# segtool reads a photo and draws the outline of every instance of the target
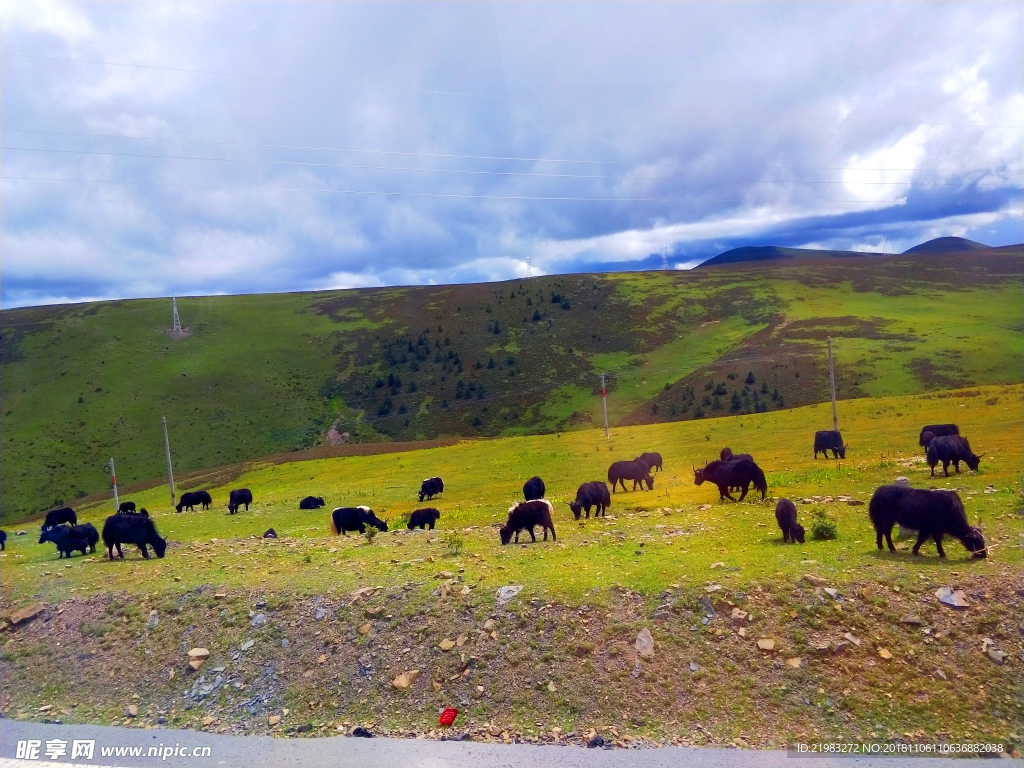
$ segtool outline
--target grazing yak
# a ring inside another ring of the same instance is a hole
[[[425,498],[429,500],[434,496],[443,494],[444,488],[443,480],[439,477],[432,477],[422,481],[419,493],[419,502],[422,502]]]
[[[534,528],[539,525],[544,529],[544,540],[547,540],[548,529],[550,529],[553,541],[556,541],[555,529],[551,518],[553,511],[552,503],[546,499],[539,499],[522,502],[518,502],[510,507],[507,522],[499,531],[502,545],[507,545],[515,534],[515,543],[518,543],[519,533],[523,530],[528,530],[531,536],[532,541],[536,542]]]
[[[118,507],[117,512],[119,514],[135,513],[136,509],[136,504],[132,501],[125,501],[120,503]]]
[[[610,493],[605,482],[601,481],[592,481],[581,484],[578,489],[575,500],[568,503],[576,519],[580,520],[581,514],[584,510],[589,520],[591,507],[595,507],[595,517],[605,515],[606,509],[611,503]]]
[[[201,503],[203,510],[208,510],[212,504],[212,498],[209,492],[205,490],[195,491],[194,493],[197,499],[197,503]]]
[[[188,511],[193,511],[194,506],[203,504],[202,500],[199,496],[199,492],[186,492],[181,495],[179,502],[175,507],[176,510],[179,514],[184,509]]]
[[[230,490],[228,509],[230,513],[234,514],[238,511],[240,506],[244,504],[247,512],[253,499],[251,491],[246,488]]]
[[[124,560],[122,544],[133,544],[138,546],[144,558],[149,559],[147,545],[151,545],[158,558],[163,558],[166,551],[166,539],[160,537],[152,519],[147,516],[135,515],[112,515],[106,519],[102,533],[103,542],[108,551],[108,556],[112,561],[114,557],[113,551],[116,546],[118,556]]]
[[[739,501],[743,500],[747,494],[751,485],[757,490],[762,492],[762,502],[766,496],[767,488],[765,475],[754,461],[746,459],[726,462],[719,460],[710,462],[702,469],[693,468],[695,475],[694,483],[699,486],[706,481],[714,483],[719,489],[721,499],[727,498],[732,501],[737,501],[729,494],[729,489],[733,487],[743,489]]]
[[[325,506],[325,500],[321,497],[307,496],[300,501],[299,508],[303,510],[308,510],[320,508]]]
[[[362,534],[366,532],[366,525],[370,525],[385,533],[388,529],[387,521],[381,521],[369,507],[361,506],[352,508],[335,508],[332,513],[332,531],[335,535],[339,534],[346,535],[346,531],[357,531]]]
[[[794,503],[786,498],[781,498],[777,504],[775,514],[777,522],[783,534],[783,542],[788,543],[805,543],[805,532],[803,527],[797,523],[797,509]]]
[[[934,424],[923,427],[919,436],[919,447],[927,448],[932,439],[939,437],[955,435],[959,435],[959,427],[955,424]]]
[[[987,554],[986,544],[980,529],[970,526],[960,497],[954,491],[916,489],[893,485],[884,485],[875,490],[869,505],[869,515],[876,532],[877,549],[882,549],[883,535],[891,552],[896,551],[891,538],[891,529],[895,523],[918,532],[918,539],[911,551],[918,556],[920,547],[930,538],[934,539],[939,556],[945,558],[941,539],[947,534],[959,539],[975,558],[985,558]]]
[[[524,484],[523,489],[524,499],[528,501],[540,499],[544,497],[546,488],[542,479],[538,476],[534,476]]]
[[[662,457],[660,453],[654,452],[644,452],[635,460],[644,463],[650,470],[656,467],[659,472],[662,470]]]
[[[435,528],[435,523],[442,514],[435,508],[422,508],[411,513],[407,526],[408,530],[412,530],[416,528],[425,529],[425,526],[429,526],[430,531]]]
[[[837,430],[823,430],[815,432],[814,447],[814,458],[816,459],[819,452],[821,452],[827,460],[829,450],[833,451],[833,458],[840,458],[845,459],[845,455],[848,445],[844,444],[842,438],[841,433]]]
[[[931,469],[931,477],[935,474],[935,467],[941,461],[945,476],[948,477],[948,465],[953,462],[956,473],[960,472],[959,466],[961,461],[965,462],[972,471],[977,471],[980,464],[980,459],[983,455],[974,455],[967,439],[959,435],[937,436],[928,445],[926,455],[928,463]]]
[[[77,517],[75,511],[69,507],[58,508],[47,513],[43,524],[40,528],[44,531],[67,522],[72,526],[77,524]]]
[[[61,557],[66,557],[70,558],[73,551],[81,551],[83,555],[94,551],[99,538],[99,534],[91,523],[86,523],[82,525],[68,526],[56,526],[41,533],[39,543],[52,542],[56,545]]]
[[[0,528],[0,551],[5,550],[5,545],[7,537],[7,533]]]
[[[637,460],[631,461],[616,461],[608,468],[608,480],[614,493],[616,485],[621,482],[623,491],[627,491],[625,480],[633,480],[633,491],[637,489],[638,483],[641,487],[646,483],[648,490],[653,490],[654,480],[647,465]]]
[[[137,510],[134,503],[129,503],[131,504],[130,508],[123,504],[121,504],[115,514],[124,515],[136,515],[147,516],[149,515],[148,511],[144,507]]]

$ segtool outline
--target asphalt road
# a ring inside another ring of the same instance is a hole
[[[495,744],[383,738],[304,738],[238,737],[168,729],[149,730],[108,726],[43,724],[1,719],[0,724],[0,768],[18,768],[75,766],[133,768],[155,766],[206,768],[225,766],[236,768],[454,768],[468,765],[472,768],[698,768],[832,768],[968,768],[992,763],[986,760],[956,760],[932,758],[795,758],[782,751],[758,751],[669,747],[638,750]],[[144,754],[152,747],[162,751],[175,748],[188,752],[185,756],[101,756],[103,747],[140,747]],[[95,740],[93,759],[69,759],[74,740]],[[17,759],[18,741],[41,741],[38,759]],[[50,740],[67,742],[67,754],[49,763],[43,751]],[[192,756],[191,749],[209,747],[209,756]]]

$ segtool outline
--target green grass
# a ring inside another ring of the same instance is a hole
[[[63,615],[4,634],[3,668],[8,716],[30,717],[37,707],[60,700],[66,722],[111,722],[140,685],[140,725],[162,714],[174,726],[200,728],[207,712],[224,728],[244,733],[270,732],[265,715],[290,709],[286,724],[315,723],[314,734],[328,735],[337,721],[372,722],[378,733],[429,729],[436,708],[461,697],[465,728],[497,722],[511,733],[539,738],[534,720],[580,732],[607,724],[641,742],[774,746],[801,737],[934,739],[934,730],[918,731],[925,719],[952,737],[1019,744],[1019,666],[1013,639],[1020,612],[1022,416],[1020,385],[851,401],[840,404],[840,421],[851,447],[847,462],[811,459],[813,427],[831,421],[827,404],[757,415],[614,429],[610,446],[598,430],[471,441],[431,450],[253,466],[233,484],[254,490],[254,507],[231,517],[223,508],[227,488],[216,486],[210,512],[169,512],[166,486],[134,495],[172,542],[165,559],[107,562],[98,555],[58,562],[52,548],[12,534],[3,558],[5,610],[42,600]],[[992,549],[989,559],[973,562],[957,541],[948,542],[945,562],[926,544],[921,557],[877,551],[865,508],[837,501],[839,493],[863,500],[899,473],[917,485],[957,488]],[[806,528],[818,507],[837,525],[837,539],[783,545],[768,502],[720,503],[715,488],[694,485],[688,464],[700,464],[724,445],[753,453],[768,475],[771,495],[795,498]],[[608,520],[574,521],[565,503],[582,480],[602,478],[608,462],[658,448],[666,461],[652,492],[616,493]],[[364,503],[393,520],[414,508],[419,479],[436,472],[447,482],[437,531],[390,531],[373,537],[330,535],[329,508]],[[542,475],[556,504],[557,542],[501,547],[495,529],[527,476]],[[916,443],[919,425],[953,417],[984,458],[981,472],[931,480]],[[195,678],[182,673],[182,643],[204,645],[247,690],[226,689],[196,709],[181,705]],[[365,606],[346,599],[350,589],[379,585],[374,603],[387,609],[366,637],[357,632]],[[938,608],[930,593],[945,584],[964,584],[974,608],[960,614]],[[704,595],[723,617],[735,606],[754,614],[745,639],[726,618],[700,625]],[[633,639],[643,625],[652,629],[658,652],[635,677]],[[837,640],[850,631],[864,644],[846,656],[822,658],[814,644]],[[984,634],[1012,653],[1006,666],[995,667],[975,647]],[[463,633],[471,637],[466,678],[458,653],[437,651],[436,643]],[[425,677],[404,694],[390,688],[391,677],[409,667],[421,669]],[[525,589],[506,609],[495,611],[495,589],[517,583]],[[837,603],[801,580],[807,572],[825,579],[844,597]],[[272,620],[261,630],[249,626],[254,599],[263,596]],[[452,597],[433,597],[441,570],[457,575]],[[900,623],[906,612],[920,612],[939,638]],[[307,494],[324,495],[328,510],[298,511],[297,500]],[[106,675],[115,662],[145,669],[140,680]],[[93,659],[73,682],[61,670],[78,668],[67,654],[85,653]],[[81,509],[80,518],[100,525],[110,503]],[[779,656],[767,657],[752,644],[757,637],[775,638]],[[372,679],[357,674],[366,653],[378,661]],[[476,637],[488,616],[495,618],[497,639]],[[263,696],[252,719],[237,702]],[[898,673],[878,660],[883,647],[895,655]],[[238,660],[232,655],[247,637],[258,643]],[[328,619],[313,618],[315,600],[331,608]],[[273,525],[281,539],[266,541],[259,534]],[[941,683],[930,678],[936,664],[950,677]],[[781,663],[800,656],[800,670]]]

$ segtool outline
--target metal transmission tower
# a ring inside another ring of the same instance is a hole
[[[527,279],[532,278],[532,253],[527,255]]]
[[[662,253],[662,270],[667,272],[669,268],[668,265],[667,252],[668,246],[663,244],[661,249]]]
[[[176,303],[176,297],[172,297],[173,323],[172,333],[178,335],[182,335],[182,329],[179,315]]]

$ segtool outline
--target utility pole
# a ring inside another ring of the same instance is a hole
[[[527,279],[532,278],[532,252],[527,257]]]
[[[111,476],[115,507],[115,511],[120,507],[119,503],[115,471],[114,460],[111,456],[108,464],[104,468]]]
[[[175,505],[176,499],[171,456],[169,444],[166,415],[162,419],[165,447],[170,489],[171,501],[171,506]]]
[[[606,441],[610,442],[608,422],[607,407],[605,381],[605,374],[601,373],[601,391],[605,433],[606,437]]]
[[[172,297],[173,324],[172,333],[178,335],[182,335],[182,329],[176,303],[176,297]]]
[[[836,405],[836,395],[834,369],[831,345],[831,337],[827,337],[830,382],[831,398],[833,421],[833,430],[838,432],[838,425]]]

